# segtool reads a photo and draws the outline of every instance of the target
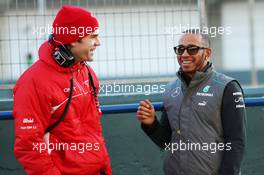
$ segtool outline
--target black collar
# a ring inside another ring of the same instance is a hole
[[[182,68],[180,67],[179,71],[177,72],[177,76],[183,81],[184,81],[187,86],[189,86],[192,80],[195,80],[198,74],[202,74],[202,75],[209,71],[210,72],[209,70],[213,69],[212,68],[212,63],[210,62],[208,62],[205,68],[202,72],[197,71],[195,74],[194,78],[193,79],[187,75],[187,74],[183,72]]]

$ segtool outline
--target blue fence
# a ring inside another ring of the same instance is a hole
[[[136,112],[139,105],[138,103],[133,103],[131,104],[127,104],[109,105],[105,105],[101,106],[101,109],[104,114],[110,114],[123,113],[127,113]],[[264,98],[260,97],[255,97],[257,98],[245,98],[245,104],[247,107],[260,106],[264,106]],[[4,120],[13,119],[12,116],[12,111],[3,111],[1,112],[0,113],[0,120]],[[153,105],[157,111],[159,111],[163,109],[163,103],[161,102],[154,102]]]

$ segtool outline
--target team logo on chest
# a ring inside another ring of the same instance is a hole
[[[179,95],[181,91],[181,88],[179,87],[177,87],[173,89],[172,92],[171,96],[174,97],[180,96]]]
[[[209,91],[210,87],[208,84],[207,87],[206,85],[203,89],[203,92],[206,93]]]
[[[207,85],[203,88],[202,92],[197,92],[196,95],[198,96],[202,96],[213,97],[213,93],[211,93],[209,92],[211,87],[212,86]]]

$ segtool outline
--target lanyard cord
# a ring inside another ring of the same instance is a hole
[[[70,81],[70,95],[69,95],[67,103],[60,118],[53,124],[46,129],[45,132],[45,133],[49,132],[53,129],[62,121],[63,121],[67,113],[70,106],[71,100],[72,100],[73,88],[73,78],[71,78]]]
[[[55,128],[58,124],[64,120],[67,113],[68,113],[68,109],[69,109],[72,98],[73,92],[73,76],[70,80],[70,92],[67,103],[60,118],[53,124],[46,129],[45,132],[45,133],[49,132]],[[91,83],[92,89],[93,87],[93,93],[92,91],[95,101],[96,107],[99,111],[99,103],[98,103],[96,87],[92,76],[88,65],[86,63],[87,70],[88,68],[88,73],[89,79]]]
[[[87,69],[88,69],[88,73],[89,79],[91,83],[91,85],[93,89],[93,95],[96,99],[97,97],[97,93],[95,84],[92,76],[88,65],[86,65]]]
[[[94,100],[96,108],[98,111],[99,112],[101,112],[98,98],[97,90],[95,85],[94,80],[92,76],[88,65],[86,63],[87,70],[88,68],[88,73],[89,79],[91,83],[92,89],[93,87],[93,93],[92,91],[94,98]]]

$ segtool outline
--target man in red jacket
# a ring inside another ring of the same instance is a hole
[[[102,134],[102,128],[100,122],[101,112],[97,96],[99,87],[99,82],[92,68],[87,65],[85,61],[92,61],[94,52],[96,48],[100,43],[98,36],[99,25],[97,19],[89,12],[81,8],[70,6],[63,6],[57,14],[53,23],[53,32],[48,41],[44,42],[39,50],[39,60],[35,63],[27,70],[23,74],[18,80],[14,89],[14,107],[13,114],[15,121],[15,139],[14,152],[16,157],[29,175],[97,175],[101,174],[112,175],[110,161]]]

